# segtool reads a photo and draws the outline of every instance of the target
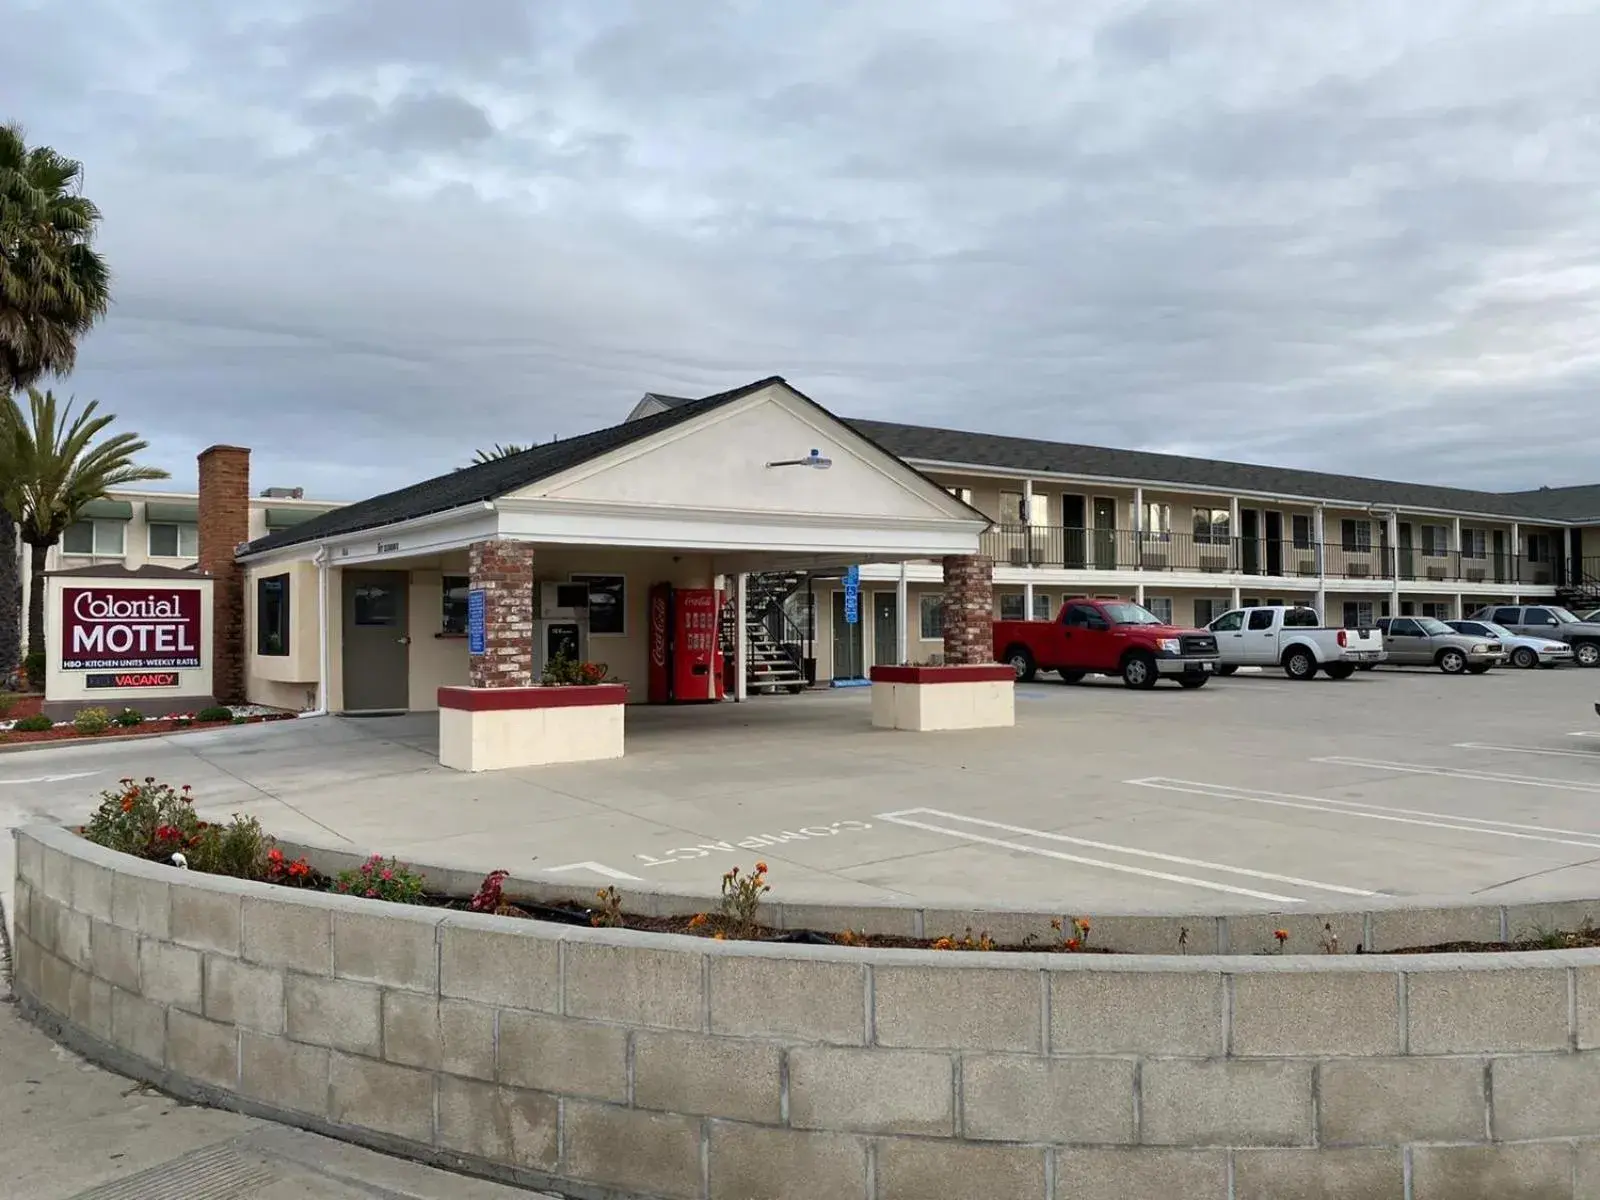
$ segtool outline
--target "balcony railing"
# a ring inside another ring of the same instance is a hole
[[[1556,564],[1508,554],[1426,553],[1421,548],[1355,544],[1298,542],[1290,538],[1273,539],[1019,525],[998,525],[982,536],[981,551],[1001,566],[1089,570],[1235,574],[1290,578],[1393,581],[1422,581],[1490,585],[1550,585],[1556,582]]]

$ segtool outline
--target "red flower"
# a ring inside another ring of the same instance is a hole
[[[270,863],[281,863],[284,857],[282,851],[275,847],[268,851],[267,857]]]
[[[381,879],[387,881],[392,880],[393,876],[392,870],[385,869],[381,873]]]

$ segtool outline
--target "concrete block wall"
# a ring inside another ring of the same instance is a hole
[[[1124,956],[940,953],[736,943],[576,928],[284,890],[173,870],[109,853],[59,829],[33,827],[18,832],[16,986],[26,1011],[90,1057],[183,1096],[274,1117],[356,1142],[578,1197],[657,1197],[705,1200],[835,1196],[877,1200],[1267,1200],[1328,1196],[1406,1200],[1574,1200],[1600,1195],[1600,950],[1470,956]]]

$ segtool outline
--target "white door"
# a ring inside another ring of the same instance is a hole
[[[1246,662],[1256,665],[1274,664],[1277,660],[1277,636],[1273,628],[1276,615],[1271,609],[1255,609],[1248,614],[1243,640]]]

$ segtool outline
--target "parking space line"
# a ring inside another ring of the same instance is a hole
[[[1285,896],[1128,865],[1075,855],[1042,847],[1005,840],[957,829],[953,829],[891,813],[878,814],[878,819],[905,826],[943,834],[962,840],[1070,863],[1272,902],[1297,904],[1304,902],[1299,898]]]
[[[1528,747],[1509,746],[1472,742],[1454,743],[1452,748],[1459,748],[1508,753],[1577,758],[1600,762],[1600,751],[1590,752]]]
[[[902,810],[895,815],[926,815],[953,822],[984,827],[1015,834],[1137,857],[1149,858],[1185,866],[1194,867],[1356,896],[1372,896],[1375,892],[1302,878],[1225,865],[1213,862],[1086,839],[926,808]]]
[[[1336,800],[1161,777],[1126,780],[1131,785],[1222,800],[1230,800],[1410,825],[1497,836],[1517,840],[1541,842],[1600,850],[1600,832],[1578,831],[1497,821],[1403,808],[1392,808],[1360,802]]]
[[[1600,795],[1600,784],[1553,780],[1546,778],[1450,767],[1428,767],[1382,760],[1373,760],[1340,756],[1313,757],[1309,761],[1321,764],[1339,765],[1456,779],[1510,784]]]

